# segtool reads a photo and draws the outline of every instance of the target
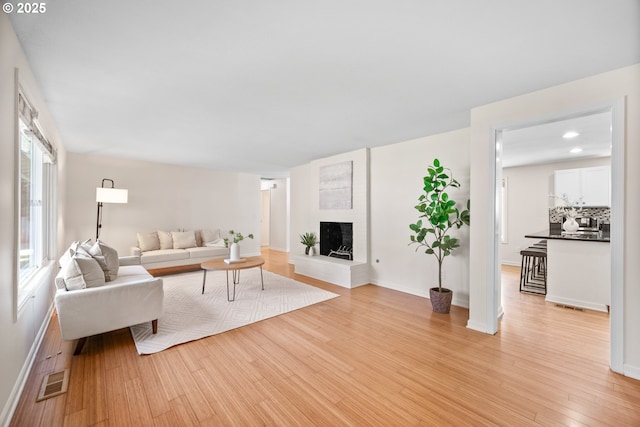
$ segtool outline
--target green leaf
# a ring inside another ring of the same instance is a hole
[[[439,159],[435,158],[433,162],[433,165],[436,167],[440,167],[440,163]]]

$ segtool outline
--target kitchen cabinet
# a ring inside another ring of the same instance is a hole
[[[597,167],[581,168],[558,170],[554,171],[554,194],[560,198],[565,193],[571,203],[576,202],[583,206],[610,206],[610,166],[599,166]],[[556,206],[562,204],[560,200],[556,200]]]

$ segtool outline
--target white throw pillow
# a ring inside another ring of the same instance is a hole
[[[173,249],[182,249],[196,247],[195,235],[194,231],[186,231],[182,232],[172,232],[173,244]]]
[[[105,284],[105,278],[104,273],[97,260],[92,258],[74,257],[65,266],[62,271],[66,290],[70,291],[102,286]]]
[[[79,243],[78,241],[74,241],[63,253],[61,257],[59,259],[59,266],[60,268],[64,268],[71,259],[75,253],[77,247],[78,247]]]
[[[220,239],[222,238],[209,242],[205,243],[205,246],[208,247],[225,247],[224,239]]]
[[[165,231],[159,231],[161,230],[157,231],[157,232],[159,239],[160,245],[160,249],[172,249],[173,247],[173,240],[171,232]]]
[[[90,240],[90,239],[84,242],[75,241],[66,249],[62,255],[59,260],[59,264],[60,268],[64,268],[70,260],[74,257],[79,256],[77,257],[91,258],[91,256],[86,245]]]
[[[119,260],[117,251],[103,243],[102,241],[98,240],[91,248],[89,252],[91,256],[97,260],[103,270],[106,282],[108,282],[116,279],[119,269]]]
[[[202,240],[205,245],[208,243],[213,242],[221,238],[219,229],[202,229],[201,232]]]
[[[160,243],[159,238],[157,232],[152,232],[150,233],[137,233],[138,246],[142,252],[150,251],[155,250],[160,250]]]

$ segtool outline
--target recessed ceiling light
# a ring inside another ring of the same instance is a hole
[[[576,147],[572,149],[569,152],[574,154],[579,153],[583,151],[583,149],[578,147]]]
[[[563,136],[564,139],[571,139],[576,137],[579,136],[579,133],[574,131],[567,131]]]

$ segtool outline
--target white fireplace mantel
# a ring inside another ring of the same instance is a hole
[[[291,257],[290,262],[295,265],[295,273],[310,277],[348,288],[353,288],[368,284],[369,270],[369,266],[367,263],[320,255],[314,256],[299,255]]]

